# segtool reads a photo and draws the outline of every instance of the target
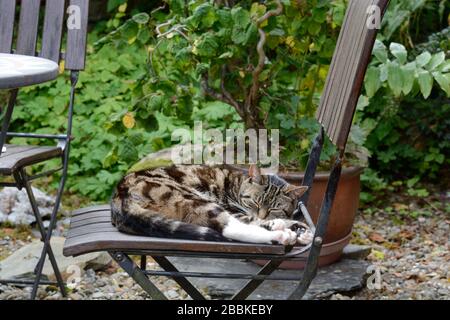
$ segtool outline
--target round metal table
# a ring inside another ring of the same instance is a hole
[[[59,67],[57,63],[47,59],[31,56],[12,54],[8,54],[0,53],[0,89],[11,89],[9,101],[4,117],[2,125],[2,131],[0,137],[0,154],[5,151],[4,145],[6,137],[6,133],[9,127],[10,122],[17,95],[18,88],[37,84],[52,80],[53,80],[59,75]]]
[[[59,72],[58,64],[50,60],[38,57],[12,54],[4,54],[0,53],[0,89],[12,89],[42,83],[54,79],[58,76]]]

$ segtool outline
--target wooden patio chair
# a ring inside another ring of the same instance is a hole
[[[53,283],[58,285],[64,297],[65,293],[65,286],[59,270],[50,244],[51,232],[54,228],[67,174],[75,92],[79,72],[85,68],[85,59],[88,13],[89,0],[24,0],[20,1],[12,0],[0,0],[0,53],[10,53],[44,58],[59,63],[61,59],[65,61],[65,70],[70,71],[70,96],[67,119],[67,126],[65,134],[44,134],[8,132],[8,128],[18,93],[18,89],[11,85],[10,97],[4,114],[0,142],[0,174],[3,178],[0,186],[13,186],[20,189],[25,188],[30,201],[31,205],[44,246],[38,263],[35,269],[35,280],[2,279],[0,282],[24,285],[33,284],[31,298],[35,299],[38,285]],[[57,191],[55,204],[52,210],[48,231],[45,230],[31,186],[31,182],[38,178],[50,175],[61,170],[61,176]],[[13,137],[56,140],[55,146],[40,146],[34,145],[24,146],[5,144],[7,140]],[[54,158],[61,158],[61,166],[47,171],[28,175],[25,168]],[[43,266],[47,254],[56,276],[56,282],[41,281]],[[65,27],[66,10],[69,5],[76,6],[74,14],[80,14],[76,18],[80,22],[79,26],[72,27]],[[64,32],[67,39],[65,52],[60,52]],[[18,25],[15,29],[16,15],[20,10]],[[42,20],[44,24],[40,25],[40,11],[44,13]],[[37,52],[37,43],[40,43],[40,50]],[[13,48],[13,39],[17,39],[16,44]],[[7,150],[2,152],[4,144]],[[14,178],[9,180],[5,176]]]
[[[335,162],[330,176],[317,223],[313,224],[306,208],[309,192],[299,199],[298,218],[302,213],[315,232],[312,244],[306,247],[293,248],[276,245],[264,245],[234,242],[230,243],[168,239],[127,235],[118,231],[111,223],[110,207],[106,205],[89,207],[73,212],[70,227],[64,248],[64,256],[74,256],[96,251],[107,251],[120,266],[154,299],[167,299],[164,295],[150,280],[147,276],[164,276],[173,278],[193,299],[204,299],[203,295],[186,278],[190,277],[239,279],[250,279],[231,299],[246,299],[265,279],[276,280],[295,280],[291,277],[275,277],[270,274],[285,260],[291,259],[300,253],[309,250],[307,263],[302,275],[294,278],[300,282],[289,299],[299,299],[303,297],[316,273],[318,264],[318,259],[341,172],[341,166],[345,147],[352,121],[353,116],[373,47],[377,30],[368,27],[371,13],[370,6],[374,5],[378,6],[380,15],[384,14],[389,0],[350,0],[331,65],[320,105],[316,117],[321,126],[320,131],[313,144],[306,170],[303,184],[311,187],[325,138],[329,138],[338,150]],[[180,256],[197,258],[254,259],[264,259],[268,261],[257,274],[229,274],[190,272],[181,272],[166,258],[172,256]],[[151,256],[164,271],[146,270],[146,256]],[[140,267],[129,256],[136,255],[141,257]]]

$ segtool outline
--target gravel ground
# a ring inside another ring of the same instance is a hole
[[[95,272],[91,269],[87,270],[83,275],[80,282],[74,287],[70,289],[67,298],[73,300],[142,300],[151,298],[121,269],[114,263],[113,263],[102,271]],[[151,277],[151,279],[168,298],[176,300],[190,299],[187,295],[173,280],[162,278]],[[0,285],[0,300],[5,300],[28,299],[31,292],[31,287],[20,288],[15,286],[4,285]],[[56,287],[52,286],[40,286],[37,295],[39,299],[48,300],[59,300],[64,299]],[[146,265],[148,269],[153,269],[158,268],[154,262],[150,262]]]
[[[431,217],[420,217],[416,219],[404,219],[400,220],[392,219],[384,214],[380,214],[368,216],[363,215],[358,218],[354,230],[355,238],[363,243],[370,243],[373,249],[368,258],[380,271],[381,277],[381,289],[365,289],[357,293],[353,298],[362,299],[450,299],[450,219],[449,215],[442,212],[437,212]]]
[[[367,288],[351,294],[334,294],[330,299],[450,299],[450,217],[447,206],[437,204],[431,199],[427,205],[419,206],[415,203],[401,204],[394,198],[388,208],[375,212],[368,210],[360,212],[355,223],[352,243],[370,245],[373,249],[367,259],[373,263],[375,274],[379,271],[380,281],[374,281],[369,278],[368,282],[375,284],[375,288]],[[149,297],[114,263],[100,271],[87,270],[78,284],[69,293],[69,299],[77,300],[84,299],[145,299]],[[31,241],[33,234],[26,230],[0,229],[0,260]],[[174,281],[156,277],[155,284],[171,299],[187,299],[187,295],[178,286]],[[0,285],[0,299],[28,299],[31,288],[22,288],[14,286]],[[39,299],[63,299],[54,286],[41,286],[38,293]],[[419,216],[414,218],[404,212],[418,212]],[[149,261],[148,268],[156,268],[156,264]]]

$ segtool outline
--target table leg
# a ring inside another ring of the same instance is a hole
[[[11,90],[6,111],[3,117],[3,119],[0,137],[0,156],[3,149],[3,147],[6,141],[7,134],[11,119],[18,92],[18,89],[15,89]]]

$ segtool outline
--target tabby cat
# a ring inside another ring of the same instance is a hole
[[[188,165],[174,165],[127,174],[118,185],[111,201],[113,223],[120,231],[131,234],[158,237],[215,241],[238,241],[255,243],[291,245],[296,244],[307,245],[312,239],[312,234],[307,225],[291,219],[299,197],[306,191],[307,187],[292,185],[275,175],[262,175],[258,166],[252,165],[247,173],[224,166]]]

